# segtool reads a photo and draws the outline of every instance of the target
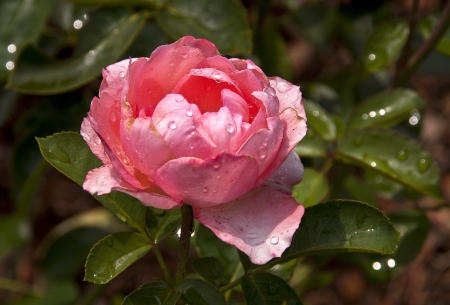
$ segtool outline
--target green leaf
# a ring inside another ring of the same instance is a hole
[[[192,265],[193,268],[198,274],[211,283],[216,286],[220,284],[223,274],[224,268],[218,259],[214,257],[204,257],[198,258],[193,260]]]
[[[420,31],[423,37],[426,39],[430,36],[432,31],[436,26],[438,22],[439,18],[437,15],[429,15],[420,21],[419,26]],[[450,31],[448,28],[446,31],[439,41],[435,47],[436,50],[445,55],[450,56]]]
[[[377,206],[377,201],[375,195],[374,189],[366,183],[359,177],[352,175],[353,176],[348,176],[344,183],[345,188],[347,192],[351,194],[354,199],[367,203],[373,206]]]
[[[134,291],[125,298],[122,305],[175,305],[181,296],[181,292],[175,290],[169,286],[166,282],[160,281],[149,283],[143,285]]]
[[[145,225],[148,233],[155,243],[159,242],[168,236],[176,233],[177,229],[180,227],[181,217],[181,210],[163,210],[151,207],[147,207],[147,214],[145,220]]]
[[[46,237],[46,242],[51,243],[51,245],[45,253],[45,257],[43,258],[41,268],[43,273],[47,279],[55,280],[55,281],[74,278],[80,271],[83,267],[90,250],[98,240],[105,237],[108,233],[107,231],[101,228],[89,226],[87,227],[79,227],[69,231],[58,238],[52,243],[53,236],[51,235],[57,233],[53,231]]]
[[[15,215],[0,215],[0,259],[11,250],[15,247],[19,246],[25,243],[29,239],[30,235],[30,230],[29,225],[24,219],[20,218]]]
[[[57,61],[47,57],[32,46],[27,46],[21,54],[14,71],[9,81],[8,85],[20,92],[32,94],[54,94],[72,90],[88,82],[99,75],[103,68],[116,61],[134,40],[144,24],[144,18],[142,13],[129,14],[123,9],[100,11],[90,16],[90,19],[98,22],[89,22],[83,30],[86,34],[81,36],[79,48],[74,50],[74,57],[63,61]],[[100,25],[98,21],[104,21]]]
[[[336,126],[332,117],[318,104],[314,102],[304,99],[303,102],[308,120],[308,126],[312,128],[324,139],[328,141],[332,141],[336,139]]]
[[[222,278],[223,282],[228,282],[231,278],[237,267],[240,266],[239,257],[235,247],[222,241],[216,237],[214,233],[210,229],[200,224],[196,226],[195,233],[191,241],[192,245],[195,246],[200,257],[214,257],[218,259],[220,263],[224,266],[224,273]]]
[[[428,152],[422,149],[417,142],[398,133],[391,130],[387,130],[373,128],[358,130],[344,137],[339,144],[337,151],[337,156],[345,161],[372,168],[403,184],[420,192],[438,198],[442,198],[440,187],[440,177],[439,170],[433,162]]]
[[[407,210],[389,214],[389,217],[396,228],[400,233],[400,239],[397,250],[395,252],[393,258],[395,260],[396,266],[405,267],[414,259],[422,247],[428,233],[430,225],[427,217],[424,211],[416,210]]]
[[[153,8],[155,6],[162,4],[163,0],[69,0],[73,3],[79,5],[111,5],[109,6],[118,5],[123,5],[136,6],[140,7],[141,6]]]
[[[91,250],[86,262],[86,271],[84,280],[97,284],[103,284],[107,283],[136,261],[146,254],[152,247],[151,242],[148,238],[138,233],[132,232],[119,232],[108,236],[98,242]]]
[[[284,280],[275,275],[268,273],[258,273],[251,276],[244,276],[242,279],[242,289],[247,304],[270,305],[280,305],[284,304],[295,305],[300,305],[302,304],[296,293]]]
[[[397,89],[393,91],[383,92],[369,98],[361,103],[354,111],[348,123],[348,130],[353,130],[370,126],[375,126],[390,127],[395,125],[410,117],[412,110],[422,108],[426,105],[426,101],[424,100],[414,91],[406,89]]]
[[[315,131],[309,128],[305,137],[296,145],[294,149],[297,154],[302,157],[325,157],[327,152],[325,143],[323,139],[317,135]]]
[[[382,212],[375,208],[364,203],[350,200],[334,200],[313,206],[306,209],[299,228],[294,235],[291,245],[282,256],[283,260],[292,259],[301,256],[315,254],[330,254],[342,252],[369,252],[385,254],[392,253],[396,248],[399,235],[389,220]]]
[[[21,48],[28,42],[36,42],[50,12],[52,1],[48,0],[2,0],[0,3],[0,59],[2,59],[0,66],[0,82],[5,80],[10,71],[7,67],[7,63],[10,62],[9,65],[13,69],[16,64],[16,58]]]
[[[166,33],[174,39],[178,39],[186,35],[192,35],[198,38],[205,38],[215,43],[220,52],[231,54],[249,54],[252,48],[250,30],[245,9],[239,0],[217,0],[213,1],[203,0],[170,0],[165,2],[163,7],[157,13],[157,22]]]
[[[261,67],[265,74],[269,76],[278,76],[287,80],[291,80],[293,76],[292,65],[287,55],[287,49],[283,38],[280,32],[278,23],[275,18],[266,18],[263,24],[257,28],[257,37],[255,40],[255,45],[254,52],[261,61]]]
[[[42,154],[47,161],[62,173],[80,185],[84,182],[87,172],[91,169],[101,166],[101,163],[91,151],[87,144],[79,134],[72,132],[65,132],[53,135],[46,138],[38,138],[37,140]],[[126,194],[118,192],[111,192],[110,194],[99,196],[93,196],[98,200],[120,220],[135,228],[141,232],[145,232],[144,230],[146,213],[146,207],[138,200]]]
[[[402,20],[389,20],[377,26],[368,38],[363,54],[363,63],[367,71],[371,73],[375,72],[386,66],[395,62],[409,34],[409,28],[406,21]]]
[[[199,279],[189,278],[183,280],[178,284],[176,289],[182,292],[181,299],[189,304],[202,305],[226,305],[227,303],[224,297],[217,288],[209,283]]]
[[[312,168],[305,168],[303,176],[302,182],[298,184],[293,187],[292,194],[296,201],[307,207],[314,205],[322,201],[327,195],[329,191],[329,186],[326,178],[323,173],[317,171]]]

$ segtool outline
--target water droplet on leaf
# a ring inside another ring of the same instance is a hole
[[[427,171],[431,164],[431,159],[428,157],[427,157],[419,160],[418,164],[418,168],[421,173],[425,173],[423,172]]]
[[[403,150],[400,150],[396,156],[397,159],[402,161],[406,159],[408,156],[407,151]]]

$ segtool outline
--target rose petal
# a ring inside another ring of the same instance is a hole
[[[241,94],[240,90],[235,86],[233,81],[228,75],[221,71],[211,68],[205,68],[203,69],[193,69],[191,73],[182,78],[178,84],[173,90],[173,93],[178,93],[182,95],[191,103],[196,104],[202,113],[209,112],[217,112],[223,105],[221,98],[221,91],[224,89],[228,89],[238,94]]]
[[[280,145],[280,148],[277,155],[274,160],[271,164],[269,168],[258,179],[256,186],[262,183],[270,177],[281,165],[285,161],[287,157],[294,147],[305,135],[307,130],[305,118],[299,117],[296,110],[292,108],[287,108],[280,114],[280,118],[283,123],[283,139]]]
[[[182,77],[188,74],[190,70],[196,67],[198,63],[206,58],[204,54],[201,50],[187,46],[180,46],[174,45],[164,45],[156,48],[149,59],[144,58],[140,58],[130,67],[128,84],[130,84],[127,94],[127,98],[136,116],[139,111],[147,106],[151,106],[156,107],[159,101],[163,99],[166,94],[170,93]]]
[[[190,104],[185,100],[178,101],[180,95],[173,94],[169,94],[158,104],[153,117],[155,127],[164,139],[175,158],[189,156],[201,158],[208,158],[212,156],[212,150],[215,145],[203,131],[200,125],[201,114],[196,105]],[[170,110],[171,107],[176,109]]]
[[[109,157],[106,153],[102,142],[98,135],[92,127],[90,122],[89,117],[83,119],[80,132],[81,135],[88,145],[93,153],[105,164],[111,163]]]
[[[219,55],[220,56],[209,57],[204,60],[197,65],[196,69],[209,68],[213,68],[222,71],[228,75],[232,75],[237,72],[237,71],[233,64],[228,59],[224,57]]]
[[[83,184],[84,189],[92,194],[92,195],[96,193],[99,195],[108,194],[112,191],[120,191],[128,194],[140,200],[145,205],[156,207],[156,208],[167,209],[179,208],[182,204],[181,202],[160,194],[147,191],[149,190],[144,191],[138,190],[134,188],[123,180],[119,174],[112,165],[105,165],[103,166],[89,171]]]
[[[304,212],[304,207],[298,204],[291,196],[278,191],[266,185],[261,186],[230,202],[213,207],[203,208],[198,208],[194,207],[194,216],[200,222],[212,230],[218,238],[226,242],[235,246],[240,250],[248,255],[251,261],[256,264],[264,264],[274,257],[279,257],[291,243],[293,235],[300,223],[301,218]]]
[[[200,49],[207,57],[211,57],[216,55],[220,55],[220,54],[215,45],[211,42],[205,39],[196,39],[192,36],[185,36],[172,44],[179,48],[181,46],[189,46]]]
[[[227,153],[223,153],[212,159],[203,160],[190,157],[175,159],[168,162],[156,171],[155,182],[168,194],[172,197],[183,201],[195,207],[203,207],[215,205],[230,201],[245,193],[251,189],[258,175],[258,163],[253,159],[246,156],[235,156]]]
[[[236,116],[240,116],[241,117],[241,121],[246,122],[250,121],[249,120],[249,111],[247,102],[239,95],[232,91],[227,89],[225,89],[221,91],[221,97],[223,102],[223,106],[227,107],[236,120]]]
[[[132,164],[141,172],[146,174],[151,181],[157,168],[158,168],[173,157],[171,151],[162,137],[158,132],[154,126],[151,118],[136,118],[123,121],[121,128],[121,137],[124,151]]]
[[[262,174],[271,164],[278,153],[279,148],[283,138],[283,124],[277,117],[267,118],[268,129],[262,129],[252,134],[237,152],[236,155],[245,155],[250,156],[259,162],[259,174]]]
[[[266,87],[264,91],[256,91],[251,94],[253,102],[253,104],[258,105],[258,109],[264,107],[267,117],[274,117],[279,115],[279,102],[275,94],[275,90],[274,90],[270,87]]]
[[[122,97],[122,90],[126,84],[126,76],[130,63],[136,61],[136,57],[132,59],[126,59],[108,66],[102,71],[103,79],[100,88],[100,97],[102,94],[102,92],[106,92],[115,99],[119,101]]]
[[[302,97],[301,91],[300,91],[298,86],[296,86],[285,80],[279,77],[269,77],[271,88],[272,86],[275,90],[280,103],[280,113],[287,108],[293,108],[297,111],[298,115],[306,120],[306,116],[303,104],[301,103]]]
[[[291,152],[286,159],[273,175],[268,179],[275,182],[279,184],[282,184],[286,186],[291,190],[292,186],[293,186],[301,182],[304,171],[304,168],[298,155],[295,151],[291,151]]]

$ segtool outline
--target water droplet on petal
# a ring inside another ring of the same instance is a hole
[[[287,83],[283,82],[277,82],[277,88],[279,92],[284,93],[288,90],[288,86],[289,87]]]
[[[222,78],[221,74],[217,71],[213,71],[215,72],[212,72],[211,77],[218,83],[220,82]]]
[[[278,244],[279,240],[280,239],[276,236],[273,236],[271,239],[271,244],[275,245]]]
[[[168,128],[174,130],[177,128],[177,125],[175,121],[171,121],[170,123],[169,121]]]
[[[176,95],[175,100],[178,102],[180,102],[184,100],[184,97],[181,95]]]
[[[233,125],[229,124],[225,126],[225,128],[228,133],[233,133],[235,129]]]
[[[191,109],[187,109],[185,113],[187,115],[185,116],[192,117],[193,115],[193,113]]]
[[[275,97],[276,95],[276,94],[275,90],[271,87],[266,87],[264,90],[265,93],[271,96]]]
[[[204,187],[202,190],[203,193],[207,193],[209,189],[207,188],[209,187]]]
[[[104,181],[101,183],[104,187],[106,184],[106,182]]]
[[[122,70],[119,74],[120,79],[121,78],[124,78],[125,74],[124,70],[123,72]]]
[[[220,164],[215,164],[214,163],[213,168],[217,170],[218,169],[220,168]]]
[[[258,152],[258,155],[260,159],[265,159],[267,155],[267,151],[266,147],[261,147]]]

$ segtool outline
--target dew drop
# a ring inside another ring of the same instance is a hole
[[[121,78],[124,78],[125,74],[124,70],[123,72],[122,70],[119,74],[120,79]]]
[[[171,121],[170,123],[169,121],[168,128],[174,130],[177,128],[177,125],[175,121]]]
[[[428,156],[427,158],[423,158],[419,160],[418,164],[418,168],[421,173],[423,173],[428,170],[431,164],[431,160]]]
[[[371,167],[376,167],[377,163],[376,165],[376,162],[372,162],[370,163]]]
[[[110,113],[109,117],[111,122],[116,122],[118,117],[116,111],[115,113],[114,111]]]
[[[187,115],[185,116],[192,117],[193,115],[193,113],[191,109],[187,109],[185,113]]]
[[[17,49],[15,45],[13,44],[9,44],[11,45],[8,45],[7,49],[9,53],[15,53]]]
[[[233,125],[229,124],[225,126],[225,128],[228,133],[233,133],[235,129]]]
[[[317,116],[321,115],[320,114],[318,110],[314,110],[313,112],[313,116],[317,117]]]
[[[275,90],[271,87],[266,87],[264,90],[265,93],[271,96],[275,97],[276,95],[276,94]]]
[[[184,97],[181,95],[176,95],[175,100],[177,101],[175,102],[180,102],[184,100]]]
[[[287,92],[289,87],[287,83],[283,82],[277,82],[277,88],[279,92],[283,93]]]
[[[376,55],[374,54],[370,54],[369,56],[369,60],[373,61],[374,60],[376,59]]]
[[[207,193],[209,189],[207,188],[209,187],[204,187],[202,190],[203,193]]]
[[[380,115],[385,115],[386,111],[384,109],[380,109],[379,112]]]
[[[220,168],[220,164],[215,164],[214,163],[213,168],[216,170]]]
[[[369,117],[368,116],[367,114],[363,114],[362,117],[363,120],[365,120]]]
[[[271,244],[275,245],[278,244],[279,240],[280,239],[276,236],[273,236],[271,239]]]
[[[258,154],[259,158],[261,159],[265,159],[267,154],[267,149],[264,147],[263,147],[259,149]]]
[[[14,62],[12,61],[8,61],[6,64],[6,69],[9,70],[13,70],[15,66]]]
[[[221,74],[217,71],[213,71],[211,75],[214,80],[218,83],[220,82],[222,78]]]
[[[400,150],[396,156],[397,159],[402,161],[406,159],[408,156],[407,151],[403,150]]]
[[[374,117],[376,116],[376,112],[374,111],[370,111],[369,114],[369,116],[373,118]]]

